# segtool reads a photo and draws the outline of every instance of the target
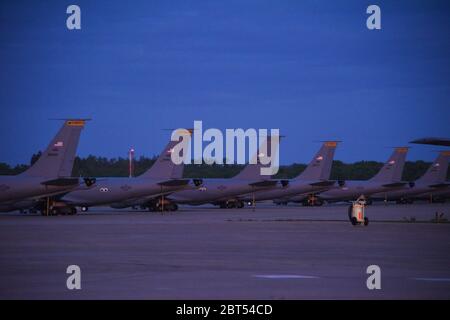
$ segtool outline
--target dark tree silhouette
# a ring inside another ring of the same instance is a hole
[[[124,177],[128,176],[128,159],[124,158],[109,158],[90,155],[88,157],[82,158],[76,157],[72,173],[72,176],[99,177],[111,176]],[[368,179],[375,175],[384,163],[372,161],[361,161],[353,163],[345,163],[338,160],[334,160],[330,179],[339,180],[363,180]],[[203,164],[197,165],[185,165],[184,177],[189,178],[229,178],[237,174],[245,166],[239,165],[217,164],[209,165]],[[403,180],[408,181],[413,181],[425,173],[431,163],[422,161],[407,161],[403,173]],[[281,179],[292,178],[298,175],[305,169],[306,165],[295,163],[287,166],[281,166],[278,173],[275,178]],[[141,174],[151,167],[157,157],[144,157],[142,156],[134,161],[135,168],[134,172],[136,177]],[[17,165],[13,167],[5,163],[0,163],[0,175],[13,175],[21,173],[29,167],[28,165]],[[40,156],[41,152],[32,155],[31,163],[35,163]],[[447,171],[447,180],[450,176],[450,170]]]
[[[30,166],[31,166],[41,157],[42,153],[43,152],[39,151],[38,152],[32,155],[30,162]]]

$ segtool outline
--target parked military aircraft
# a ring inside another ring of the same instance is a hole
[[[437,197],[441,193],[448,191],[450,184],[444,180],[446,180],[450,151],[442,151],[433,163],[428,169],[424,175],[415,181],[397,190],[393,190],[371,195],[371,199],[387,200],[394,200],[400,203],[412,203],[415,197],[422,194],[427,194],[427,197],[433,197],[433,194],[437,193]]]
[[[443,188],[439,188],[439,190],[435,190],[431,192],[420,194],[414,197],[414,199],[422,200],[426,200],[430,202],[444,202],[450,199],[450,184],[447,180],[447,186]]]
[[[401,178],[406,156],[408,149],[407,147],[399,147],[394,150],[392,155],[376,175],[370,179],[365,181],[351,180],[347,180],[341,184],[341,187],[329,190],[319,194],[319,198],[328,202],[346,201],[351,200],[356,200],[359,196],[363,195],[367,198],[373,194],[398,189],[406,185],[408,183],[400,180]]]
[[[86,119],[71,119],[65,121],[62,127],[39,158],[32,166],[22,173],[15,176],[0,176],[0,211],[11,211],[21,209],[27,209],[33,207],[41,199],[67,192],[79,186],[79,179],[71,177],[72,170],[80,135],[81,131],[84,127]]]
[[[208,203],[218,205],[222,208],[231,208],[235,207],[242,208],[245,203],[237,196],[245,194],[250,194],[257,191],[274,187],[279,181],[270,179],[270,176],[261,175],[261,168],[264,167],[258,160],[256,164],[248,164],[242,171],[232,178],[226,179],[202,179],[203,183],[201,187],[195,190],[185,190],[176,192],[166,197],[171,201],[175,203],[182,204],[199,205]],[[270,145],[271,138],[267,138],[267,150],[272,152]],[[253,156],[259,158],[259,151]]]
[[[132,206],[139,205],[153,209],[157,209],[160,207],[159,200],[162,197],[175,191],[188,188],[192,188],[201,184],[201,180],[182,179],[183,169],[183,165],[175,165],[171,159],[171,154],[178,141],[170,141],[151,168],[141,175],[137,177],[117,177],[97,178],[95,186],[89,189],[83,190],[77,190],[64,195],[60,200],[63,206],[76,207],[74,206],[82,207],[82,211],[87,211],[88,208],[93,206],[108,205],[114,208],[124,208]],[[164,209],[171,210],[177,210],[176,204],[169,203]],[[187,129],[184,134],[192,134]]]
[[[334,153],[337,145],[337,141],[328,141],[324,143],[303,172],[296,177],[292,179],[281,180],[281,183],[271,189],[259,191],[252,194],[248,194],[239,196],[239,199],[248,202],[270,200],[276,199],[273,202],[280,204],[288,202],[291,197],[299,195],[312,195],[318,192],[328,190],[334,186],[336,182],[329,180]],[[304,198],[308,200],[308,196]]]

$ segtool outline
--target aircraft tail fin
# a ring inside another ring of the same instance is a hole
[[[450,155],[450,151],[441,151],[438,156],[433,163],[428,169],[425,174],[415,182],[419,182],[429,184],[434,184],[441,183],[445,182],[447,174],[448,166]]]
[[[392,154],[388,160],[374,177],[371,178],[370,181],[374,181],[386,183],[398,181],[401,181],[402,177],[402,174],[404,166],[407,153],[409,149],[408,147],[397,147]]]
[[[39,159],[29,168],[20,175],[25,176],[32,176],[53,178],[60,177],[70,177],[72,172],[74,162],[81,132],[87,119],[71,119],[66,121],[50,143],[45,151],[41,155]]]
[[[272,147],[272,138],[276,139],[280,139],[280,136],[268,136],[263,143],[266,143],[267,148],[266,146],[265,150],[261,150],[261,144],[258,149],[258,150],[252,159],[255,164],[248,163],[238,174],[230,179],[248,180],[252,180],[269,179],[272,177],[269,175],[261,175],[261,169],[269,166],[268,165],[264,165],[260,162],[261,152],[267,152],[272,158],[278,150]]]
[[[183,176],[184,167],[184,163],[177,165],[173,162],[171,157],[174,147],[180,142],[171,140],[165,147],[152,166],[145,172],[138,177],[155,179],[160,180],[177,179],[181,179]],[[191,130],[185,130],[186,132],[182,132],[180,136],[180,140],[185,137],[181,136],[185,134],[191,136]]]
[[[335,150],[337,146],[338,141],[325,141],[319,150],[303,172],[298,175],[295,179],[304,180],[328,180],[330,177],[332,164],[334,156]]]

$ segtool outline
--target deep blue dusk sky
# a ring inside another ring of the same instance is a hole
[[[308,161],[324,139],[344,140],[336,154],[336,159],[351,162],[364,159],[384,161],[391,151],[388,147],[404,145],[412,139],[428,136],[450,137],[450,3],[445,1],[267,1],[21,1],[0,1],[0,163],[28,163],[32,153],[45,147],[61,124],[48,118],[71,117],[92,117],[82,135],[79,150],[81,156],[92,154],[110,157],[124,156],[132,144],[138,155],[155,155],[170,137],[165,128],[192,127],[194,120],[203,120],[204,128],[279,128],[286,137],[281,146],[281,164]],[[366,7],[377,3],[382,9],[382,31],[369,31],[366,27]],[[71,4],[79,4],[82,14],[82,31],[69,31],[66,27],[66,7]],[[414,146],[407,159],[433,160],[437,147]]]

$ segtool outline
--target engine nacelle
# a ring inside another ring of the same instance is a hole
[[[203,185],[203,180],[201,179],[192,179],[193,184],[197,187],[199,187]]]
[[[89,187],[95,184],[96,182],[96,178],[86,177],[82,179],[84,180],[84,182],[87,187]]]
[[[289,180],[281,180],[280,182],[282,186],[283,187],[287,187],[289,184]]]

